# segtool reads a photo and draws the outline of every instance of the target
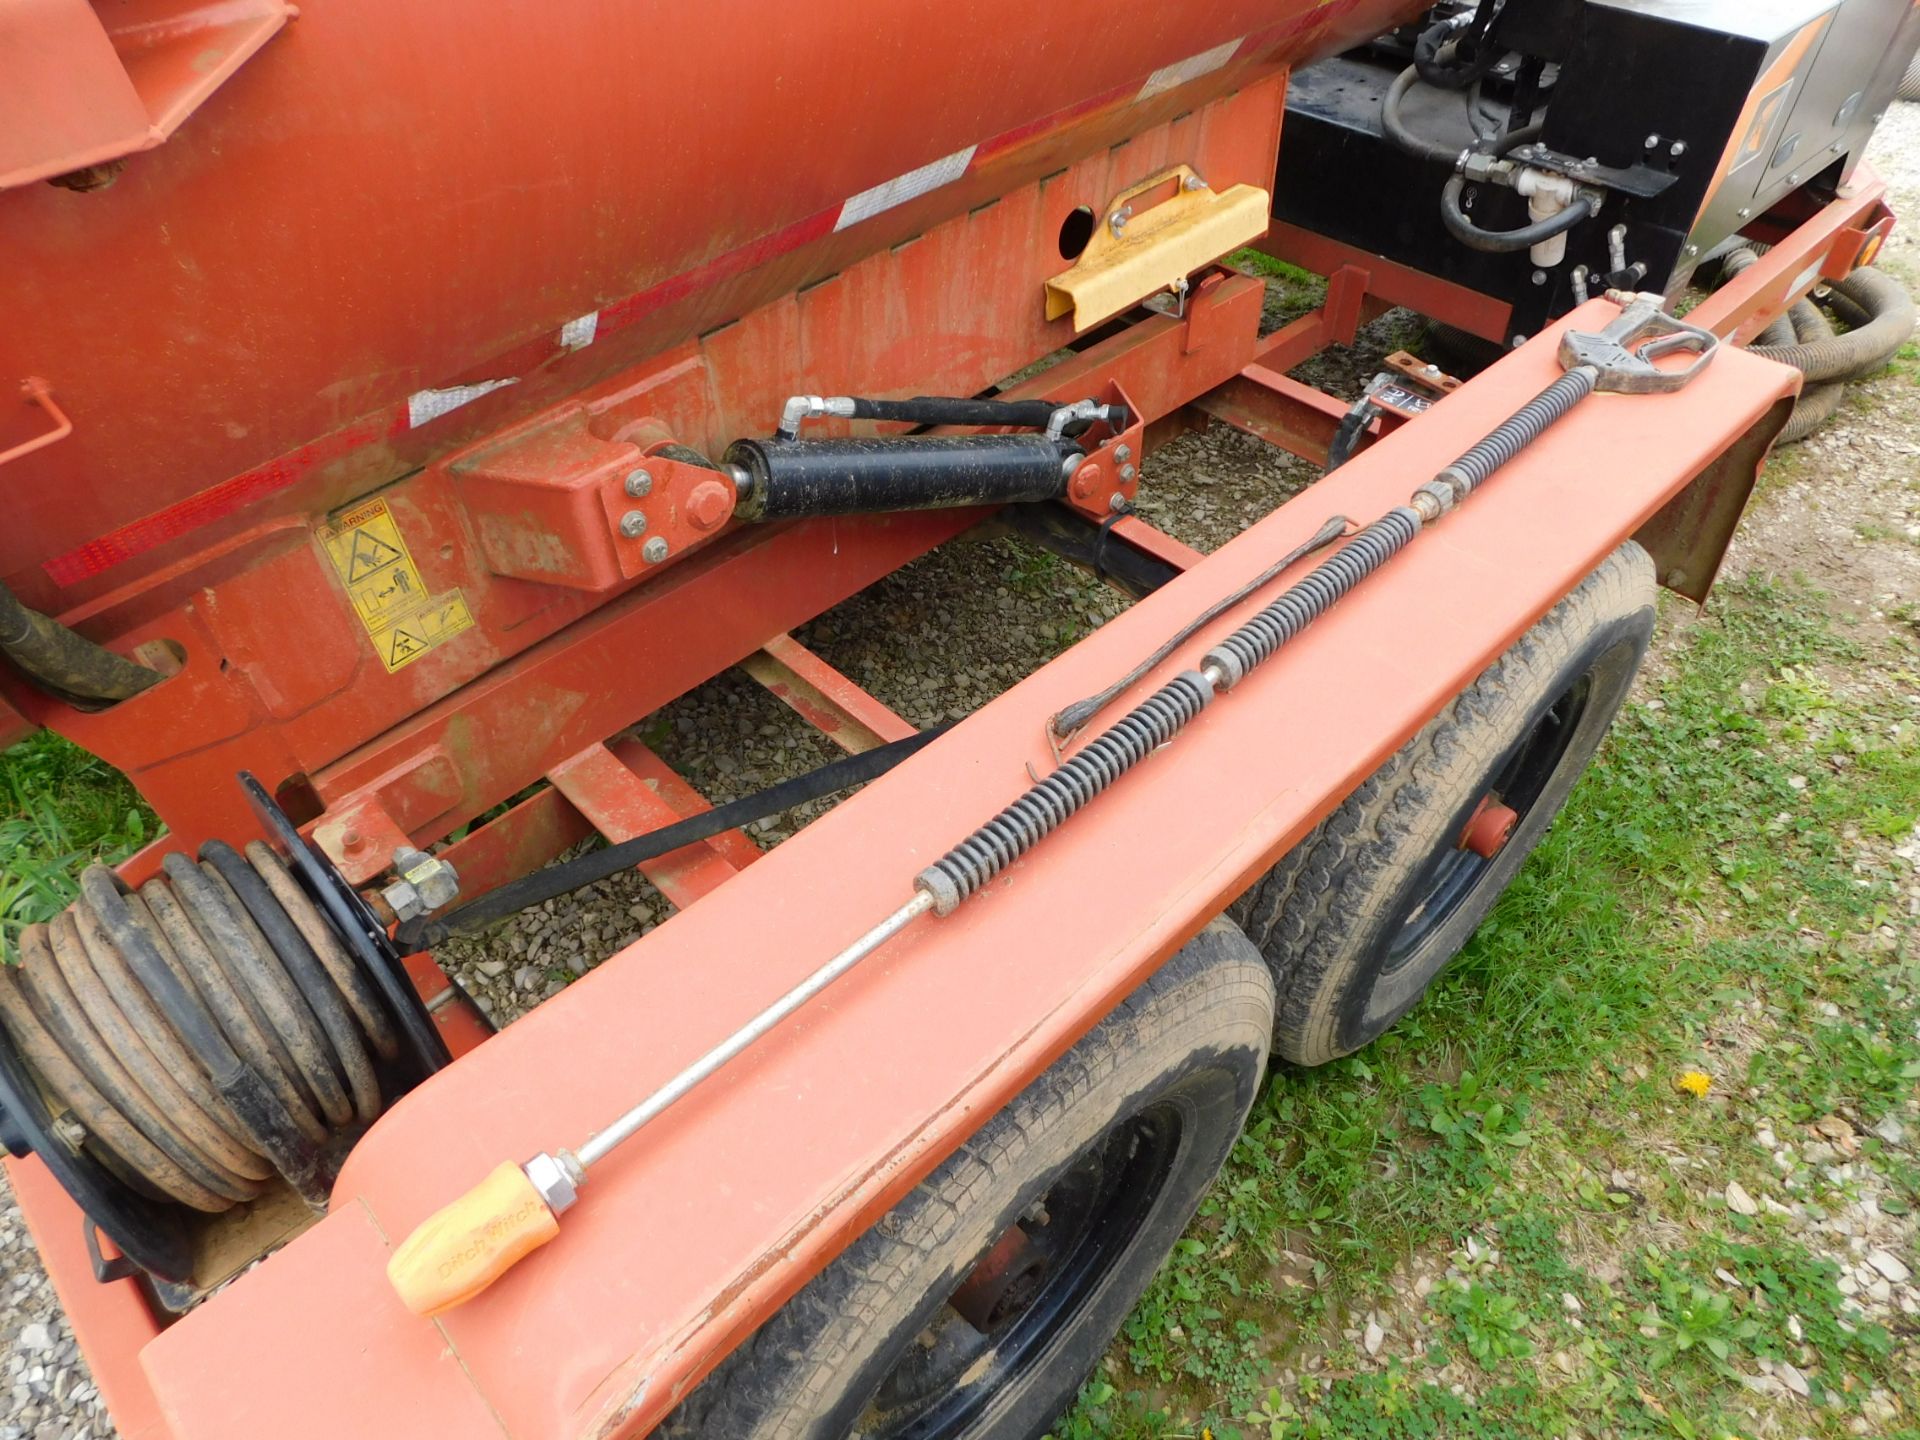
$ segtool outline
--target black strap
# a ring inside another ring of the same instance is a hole
[[[941,726],[831,762],[805,774],[629,840],[535,872],[504,885],[437,918],[417,917],[400,925],[394,937],[404,954],[435,946],[454,934],[470,933],[524,909],[571,892],[645,861],[822,797],[848,790],[886,773],[951,727]]]
[[[1125,508],[1115,511],[1099,522],[1093,548],[1092,569],[1097,579],[1105,580],[1109,577],[1104,563],[1112,528],[1123,519],[1131,517],[1135,513],[1130,503]]]

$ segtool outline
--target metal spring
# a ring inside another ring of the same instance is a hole
[[[1463,499],[1579,402],[1594,391],[1600,374],[1593,366],[1580,365],[1564,373],[1441,472],[1440,479],[1454,479],[1457,498]]]
[[[21,964],[0,967],[0,1024],[46,1094],[58,1134],[141,1194],[213,1213],[254,1198],[278,1172],[310,1203],[324,1203],[330,1179],[325,1151],[340,1130],[370,1124],[382,1107],[376,1064],[398,1054],[397,1034],[372,984],[273,852],[255,841],[243,856],[222,842],[209,842],[198,865],[178,852],[163,860],[164,873],[132,893],[105,867],[91,866],[81,877],[81,898],[50,924],[30,926],[21,935]]]
[[[916,887],[933,895],[936,914],[946,915],[1158,747],[1168,742],[1210,703],[1215,692],[1212,684],[1201,672],[1182,672],[917,876]]]
[[[1401,505],[1359,531],[1348,544],[1283,593],[1208,652],[1204,662],[1218,667],[1224,674],[1227,689],[1297,635],[1361,581],[1388,560],[1418,534],[1422,521],[1417,511]]]

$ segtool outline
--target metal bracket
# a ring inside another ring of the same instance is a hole
[[[1582,184],[1599,186],[1624,196],[1641,199],[1656,198],[1678,181],[1678,173],[1657,169],[1639,161],[1628,167],[1606,166],[1593,157],[1581,158],[1552,150],[1537,142],[1520,147],[1512,153],[1514,159],[1525,164],[1563,174]]]

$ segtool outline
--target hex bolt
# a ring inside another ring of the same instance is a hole
[[[653,484],[653,478],[647,469],[636,469],[627,475],[624,485],[625,494],[632,498],[642,498],[650,494]]]
[[[1669,148],[1669,154],[1674,158],[1679,158],[1685,154],[1687,149],[1685,141],[1675,140]]]
[[[1117,460],[1123,462],[1129,461],[1132,457],[1132,452],[1130,446],[1122,444],[1117,446],[1114,453]]]
[[[1109,508],[1117,513],[1126,511],[1129,504],[1127,497],[1123,493],[1116,492],[1110,497]]]
[[[641,511],[633,510],[625,513],[619,523],[619,530],[622,536],[629,539],[637,538],[647,530],[647,518]]]
[[[669,553],[669,545],[664,538],[656,536],[646,542],[642,548],[642,557],[648,564],[659,564],[667,558]]]
[[[1656,133],[1650,133],[1646,138],[1644,142],[1644,148],[1650,150],[1657,149],[1660,145],[1662,137]]]
[[[718,481],[703,481],[690,492],[686,505],[686,517],[695,528],[704,532],[713,530],[727,519],[732,511],[734,498],[729,488]]]
[[[1208,181],[1196,174],[1187,176],[1183,182],[1183,188],[1188,191],[1196,191],[1208,188]]]
[[[1096,464],[1086,464],[1077,469],[1072,482],[1072,492],[1076,498],[1085,499],[1090,497],[1101,480],[1101,470]]]
[[[1542,286],[1546,284],[1548,277],[1546,272],[1540,269],[1536,269],[1532,272],[1531,279],[1531,283],[1536,286]]]
[[[1137,473],[1136,467],[1131,464],[1125,464],[1119,470],[1120,478],[1123,483],[1131,482],[1135,477]]]

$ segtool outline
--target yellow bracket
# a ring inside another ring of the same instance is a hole
[[[1084,251],[1071,269],[1045,283],[1046,315],[1051,321],[1071,312],[1076,333],[1122,312],[1159,291],[1181,288],[1190,273],[1262,235],[1269,227],[1270,195],[1260,187],[1241,183],[1216,194],[1187,164],[1159,173],[1121,193],[1108,205]],[[1135,203],[1153,192],[1171,187],[1171,196],[1144,207]]]

